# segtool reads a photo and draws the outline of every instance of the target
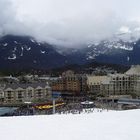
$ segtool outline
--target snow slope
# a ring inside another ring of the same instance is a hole
[[[139,121],[140,115],[140,110],[134,110],[130,111],[121,111],[97,112],[89,114],[73,115],[62,115],[38,116],[22,117],[18,117],[0,118],[0,140],[140,140],[140,119]]]

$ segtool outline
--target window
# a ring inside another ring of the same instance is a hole
[[[21,99],[22,97],[22,91],[19,91],[17,97],[18,95],[18,99]]]
[[[13,99],[12,98],[12,91],[8,91],[7,94],[8,101],[9,100]]]
[[[42,89],[37,89],[36,94],[38,98],[41,98],[42,96]]]
[[[32,90],[28,90],[27,96],[31,98],[32,96]]]

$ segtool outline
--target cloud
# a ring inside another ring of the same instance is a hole
[[[14,15],[14,12],[12,8],[11,7],[12,2],[11,4],[10,1],[6,0],[5,2],[5,0],[1,0],[0,3],[0,34],[2,34],[7,31],[4,29],[7,29],[9,25],[9,21],[13,22],[12,16]]]
[[[68,46],[74,45],[78,45],[92,42],[109,38],[114,37],[116,33],[128,30],[130,34],[132,31],[140,28],[140,13],[139,4],[140,4],[139,0],[105,0],[107,1],[99,0],[0,0],[0,19],[1,17],[0,26],[0,34],[13,34],[30,35],[41,41],[46,41],[53,44]]]

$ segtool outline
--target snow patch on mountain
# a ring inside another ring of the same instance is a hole
[[[24,49],[25,48],[21,47],[21,52],[20,56],[23,56],[23,53]]]
[[[133,46],[130,44],[132,43],[124,42],[121,40],[118,41],[108,41],[104,42],[104,46],[108,48],[113,48],[126,50],[131,51],[133,50]]]
[[[35,43],[36,41],[34,39],[30,39],[31,41],[31,42]]]
[[[17,49],[15,46],[14,49],[13,48],[12,52],[15,53]]]
[[[9,43],[4,43],[3,45],[5,48],[8,44]]]
[[[127,57],[127,61],[129,62],[130,61],[130,57],[128,55]]]
[[[31,47],[26,45],[23,45],[23,47],[26,51],[30,51],[31,49]]]
[[[41,52],[40,50],[41,54],[45,54],[46,52],[41,50]]]
[[[125,42],[119,39],[112,39],[114,40],[109,40],[101,41],[100,43],[90,44],[87,46],[86,55],[86,60],[96,59],[97,56],[104,54],[114,53],[116,50],[121,51],[121,50],[124,51],[122,50],[129,51],[133,51],[134,47],[133,49],[134,45],[136,45],[136,42]]]
[[[18,42],[16,41],[13,42],[16,44],[18,44]]]
[[[15,60],[16,58],[16,54],[13,54],[7,58],[10,60]]]

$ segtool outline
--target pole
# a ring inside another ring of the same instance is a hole
[[[55,114],[55,99],[53,97],[53,114]]]

